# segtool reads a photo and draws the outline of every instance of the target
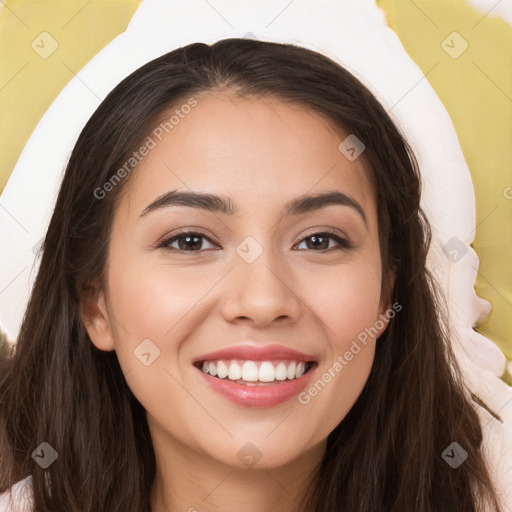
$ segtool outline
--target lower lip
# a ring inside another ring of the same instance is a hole
[[[313,373],[317,366],[317,362],[313,364],[309,371],[300,377],[289,381],[279,381],[275,384],[261,386],[255,385],[254,386],[241,384],[236,383],[227,379],[221,379],[207,374],[200,369],[196,368],[200,373],[201,377],[208,386],[228,400],[235,404],[250,407],[272,407],[282,403],[290,399],[300,393],[307,385],[311,379]]]

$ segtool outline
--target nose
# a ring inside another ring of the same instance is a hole
[[[301,313],[303,305],[294,288],[294,281],[293,274],[283,263],[279,264],[271,253],[273,251],[263,251],[256,261],[249,263],[238,257],[235,258],[235,267],[230,273],[229,280],[226,284],[225,297],[222,306],[222,315],[229,322],[236,322],[242,320],[249,322],[258,327],[262,327],[268,325],[274,321],[296,321]]]

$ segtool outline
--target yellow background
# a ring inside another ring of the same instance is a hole
[[[389,24],[399,36],[407,52],[425,73],[429,71],[427,78],[449,111],[472,175],[476,193],[477,221],[476,239],[473,245],[481,261],[476,287],[477,293],[493,303],[493,310],[488,320],[478,330],[494,340],[510,361],[512,351],[512,187],[512,159],[512,28],[499,18],[475,10],[461,0],[381,0],[377,3],[387,14]],[[67,82],[100,50],[126,28],[138,5],[139,0],[52,0],[4,0],[0,13],[0,165],[0,191],[3,189],[28,139],[40,119]],[[442,41],[456,31],[468,45],[467,50],[455,60],[442,49]],[[31,47],[44,37],[47,45],[53,42],[43,32],[49,33],[59,47],[45,60]],[[511,383],[510,375],[504,375],[504,379]],[[276,13],[283,8],[276,5]]]

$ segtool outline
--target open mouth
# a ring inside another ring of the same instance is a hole
[[[194,363],[194,366],[209,376],[222,380],[250,386],[266,386],[280,384],[298,379],[309,372],[317,365],[317,361],[281,360],[266,361],[238,360],[215,360],[211,361],[198,361]]]

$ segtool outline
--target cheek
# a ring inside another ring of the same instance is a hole
[[[320,269],[316,271],[314,275],[305,273],[307,277],[302,280],[308,303],[325,327],[326,336],[330,339],[331,345],[334,351],[344,350],[345,345],[358,336],[364,329],[373,325],[379,316],[379,311],[381,288],[381,276],[378,269],[379,262],[369,265],[364,263]]]
[[[198,304],[215,282],[215,275],[202,275],[199,271],[157,263],[146,264],[143,258],[129,257],[124,254],[112,252],[112,260],[117,262],[109,268],[109,308],[116,352],[121,367],[131,389],[142,403],[146,403],[150,397],[176,396],[180,391],[174,380],[169,377],[165,370],[172,370],[179,362],[179,344],[203,321],[204,313]]]
[[[109,299],[115,343],[115,351],[129,387],[136,397],[148,411],[152,411],[158,416],[162,416],[162,404],[172,401],[180,404],[179,414],[175,409],[174,414],[186,416],[194,411],[194,403],[187,392],[179,383],[183,378],[175,372],[178,365],[179,343],[195,329],[190,322],[200,323],[202,319],[193,314],[200,311],[198,303],[215,281],[214,276],[200,275],[195,271],[158,264],[145,265],[142,259],[118,257],[116,267],[109,270]],[[188,423],[184,420],[177,422],[178,428]]]
[[[323,327],[325,337],[328,341],[328,357],[318,369],[317,380],[299,397],[310,415],[325,418],[317,435],[324,435],[334,429],[346,415],[355,403],[366,383],[373,364],[376,341],[374,337],[376,323],[379,319],[380,287],[380,274],[377,270],[379,262],[370,264],[355,264],[342,267],[326,269],[304,280],[303,284],[309,292],[309,304]]]
[[[110,280],[111,300],[114,307],[114,313],[119,321],[135,338],[148,338],[162,339],[175,328],[180,328],[183,320],[186,324],[188,314],[213,283],[212,276],[202,275],[196,270],[187,270],[183,268],[169,268],[164,264],[154,264],[150,266],[139,265],[132,262],[130,265],[119,265],[111,274]]]

